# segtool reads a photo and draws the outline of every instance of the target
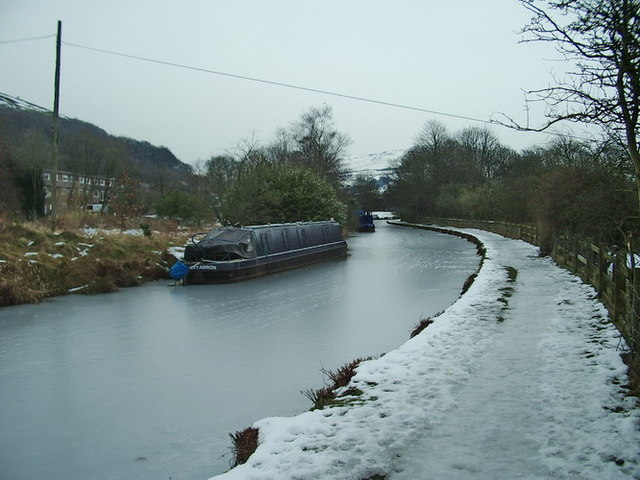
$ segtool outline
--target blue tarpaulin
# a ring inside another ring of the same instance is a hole
[[[186,276],[189,271],[189,267],[181,261],[178,261],[170,268],[169,272],[169,276],[175,280],[180,280]]]

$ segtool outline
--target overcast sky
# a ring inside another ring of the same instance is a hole
[[[224,0],[99,0],[0,0],[0,91],[52,109],[56,23],[62,20],[62,72],[60,114],[94,123],[114,135],[126,136],[170,148],[179,159],[190,164],[226,152],[241,140],[253,137],[268,143],[278,127],[289,127],[308,108],[331,105],[337,129],[352,138],[348,154],[359,155],[409,147],[427,120],[439,120],[452,132],[482,123],[267,84],[97,52],[68,44],[74,44],[215,71],[479,119],[489,119],[499,111],[526,123],[523,89],[545,88],[562,64],[549,61],[557,56],[550,45],[520,44],[517,32],[531,16],[516,0]],[[500,126],[488,126],[504,144],[518,150],[549,140],[547,135],[518,133]],[[540,124],[544,110],[540,107],[530,111],[530,122]],[[13,42],[22,39],[49,35],[47,39]]]

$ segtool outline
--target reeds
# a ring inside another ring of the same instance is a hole
[[[347,387],[352,378],[356,372],[356,367],[362,362],[371,359],[375,357],[368,357],[364,358],[359,358],[345,365],[334,371],[322,369],[323,374],[330,381],[325,387],[318,389],[308,389],[301,392],[304,395],[312,402],[313,406],[310,410],[322,409],[328,406],[336,405],[340,403],[338,392],[342,387]],[[362,395],[362,392],[354,388],[352,388],[340,393],[342,397]]]
[[[410,334],[410,338],[413,338],[423,331],[425,329],[435,321],[433,319],[429,317],[425,317],[425,318],[420,319],[418,323],[414,326]]]
[[[229,435],[232,439],[233,444],[232,449],[234,457],[231,466],[233,468],[239,465],[244,464],[255,451],[258,445],[259,431],[257,428],[249,427],[241,431],[237,431],[235,434],[229,433]]]

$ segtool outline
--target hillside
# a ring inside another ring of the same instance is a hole
[[[123,167],[133,175],[143,181],[153,183],[159,178],[167,177],[177,181],[186,180],[191,173],[191,167],[181,161],[165,146],[154,146],[147,142],[124,137],[115,137],[96,125],[77,119],[61,117],[59,138],[60,152],[60,170],[70,169],[72,164],[77,164],[80,154],[87,156],[99,156],[107,150],[115,151],[124,163]],[[51,113],[43,108],[25,101],[0,94],[0,133],[5,142],[13,149],[29,138],[28,142],[50,145],[52,124]]]
[[[353,155],[347,158],[347,164],[353,176],[361,174],[368,175],[378,178],[389,175],[394,165],[400,158],[404,154],[404,150],[391,150],[382,152],[360,155]]]

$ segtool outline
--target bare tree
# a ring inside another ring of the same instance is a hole
[[[101,192],[100,202],[103,206],[102,211],[105,211],[111,197],[113,186],[110,180],[119,176],[123,170],[124,159],[126,155],[121,146],[114,140],[100,136],[88,130],[81,130],[79,134],[68,139],[65,150],[66,152],[64,166],[66,171],[71,172],[73,183],[66,202],[84,208],[88,203],[99,203],[93,201],[93,195],[97,192]],[[98,187],[102,181],[106,182],[102,189]]]
[[[121,232],[125,231],[127,221],[136,217],[142,214],[147,207],[141,203],[139,191],[139,182],[131,177],[125,172],[120,180],[115,197],[112,201],[113,212],[119,221]]]
[[[265,149],[265,153],[271,162],[283,164],[289,163],[293,155],[294,149],[294,142],[290,133],[285,128],[278,128],[275,133],[273,138],[270,143]]]
[[[334,126],[331,107],[325,105],[321,108],[312,108],[303,114],[292,130],[292,137],[295,143],[296,151],[292,157],[292,161],[294,165],[306,167],[318,173],[329,180],[335,186],[340,186],[347,177],[348,172],[344,164],[344,157],[346,149],[350,143],[349,138],[336,130]]]
[[[13,149],[12,153],[21,171],[21,181],[25,197],[25,210],[31,218],[36,218],[45,213],[45,194],[43,178],[43,171],[48,165],[50,154],[50,144],[49,139],[36,129],[29,129],[14,141]]]
[[[377,180],[371,174],[358,174],[355,178],[352,186],[351,187],[351,193],[356,202],[357,206],[361,209],[366,211],[381,210],[383,207],[382,198]]]
[[[17,180],[18,174],[18,168],[13,158],[9,149],[3,141],[0,141],[0,221],[10,218],[20,211],[23,200],[23,194],[19,189]]]
[[[424,176],[427,181],[425,187],[435,191],[447,185],[469,181],[473,178],[477,180],[479,176],[479,165],[474,165],[474,160],[470,155],[466,155],[458,141],[449,134],[445,126],[439,122],[431,120],[426,122],[416,139],[416,148],[423,160]]]
[[[509,118],[510,126],[523,130],[542,131],[563,120],[599,125],[610,135],[616,135],[625,146],[634,166],[638,199],[640,205],[640,155],[638,143],[640,105],[640,0],[546,0],[547,7],[542,8],[537,0],[520,0],[523,6],[534,15],[531,21],[522,31],[525,36],[523,42],[547,42],[553,44],[566,61],[575,64],[575,71],[569,72],[566,78],[555,85],[528,93],[538,100],[544,100],[548,107],[546,123],[538,128],[523,127]]]
[[[425,124],[415,140],[415,145],[420,148],[428,150],[432,155],[439,155],[451,141],[451,137],[448,132],[444,124],[434,120],[428,120]]]
[[[249,167],[256,164],[260,164],[265,161],[265,157],[263,149],[258,138],[257,132],[253,131],[250,137],[239,140],[232,148],[229,154],[232,157],[243,167]]]
[[[558,136],[545,147],[542,161],[543,165],[548,169],[556,167],[575,167],[588,166],[593,157],[589,150],[589,146],[586,142],[581,142],[571,137],[565,136]]]
[[[237,179],[240,169],[240,163],[230,156],[215,156],[207,160],[203,168],[203,176],[205,188],[203,193],[209,200],[210,205],[217,219],[224,224],[226,222],[224,203],[225,194]]]
[[[497,136],[486,128],[468,127],[461,131],[457,136],[457,140],[460,145],[480,168],[483,176],[486,179],[494,178],[502,167],[505,160],[505,152]]]

